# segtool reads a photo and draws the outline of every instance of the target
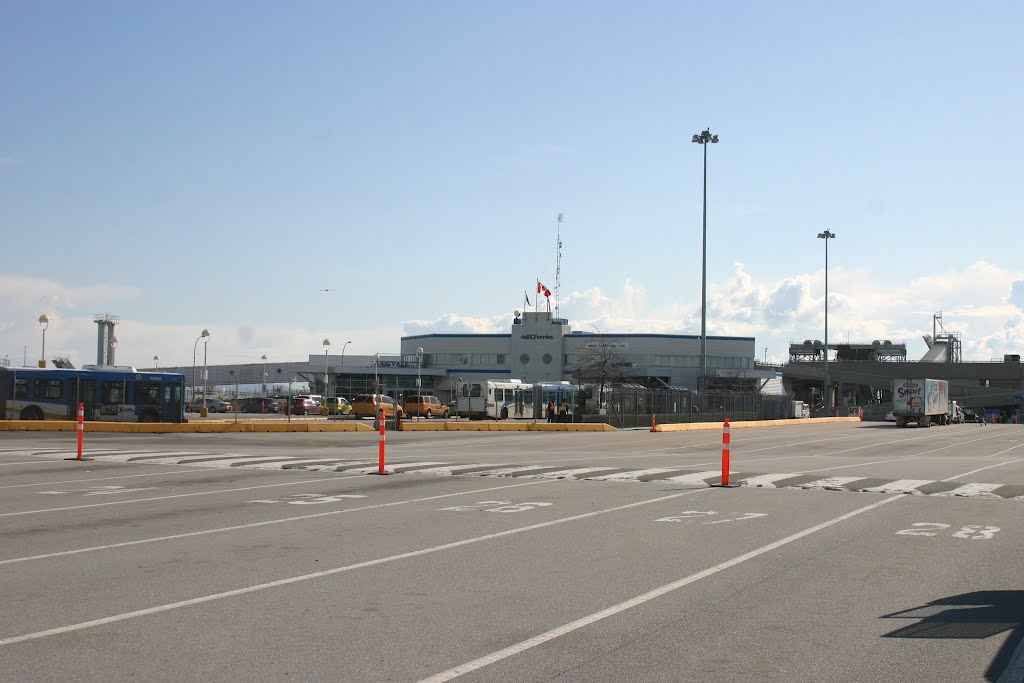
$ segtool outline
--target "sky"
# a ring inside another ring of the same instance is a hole
[[[923,356],[936,311],[963,342],[963,359],[986,361],[1024,351],[1024,265],[1020,256],[1024,207],[1023,2],[791,2],[473,1],[289,2],[144,2],[3,0],[0,15],[0,359],[33,365],[43,351],[39,315],[47,314],[46,357],[66,356],[77,366],[96,362],[96,313],[117,315],[117,363],[140,367],[188,365],[202,329],[210,329],[209,364],[301,360],[350,341],[346,355],[397,354],[402,335],[463,332],[504,333],[538,280],[559,296],[559,311],[575,331],[700,334],[704,151],[707,155],[707,334],[754,337],[759,360],[787,360],[789,342],[824,338],[826,241],[829,341],[905,341],[910,360]],[[707,127],[721,140],[705,149],[690,138]],[[556,234],[563,242],[557,282]],[[827,228],[837,239],[816,239]]]

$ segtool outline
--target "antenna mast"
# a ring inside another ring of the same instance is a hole
[[[559,213],[557,217],[556,230],[556,270],[555,293],[555,318],[560,318],[560,268],[562,243],[560,239],[560,226],[563,221],[563,214]]]

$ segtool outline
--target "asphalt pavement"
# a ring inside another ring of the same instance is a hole
[[[917,430],[867,423],[732,430],[733,488],[720,488],[721,436],[718,432],[647,433],[416,432],[387,434],[387,476],[376,476],[377,434],[87,434],[86,462],[72,462],[74,434],[0,433],[0,563],[4,618],[0,633],[0,679],[15,681],[443,681],[885,681],[935,680],[1024,681],[1024,588],[1021,584],[1024,506],[1024,427],[963,425]]]

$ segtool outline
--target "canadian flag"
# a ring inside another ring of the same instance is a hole
[[[538,280],[537,283],[537,293],[540,294],[542,293],[545,297],[550,297],[551,293],[549,289],[545,286]]]

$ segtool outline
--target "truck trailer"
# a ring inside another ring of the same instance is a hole
[[[933,423],[941,425],[949,424],[950,420],[949,412],[950,408],[948,385],[947,380],[907,378],[909,379],[894,379],[893,384],[893,413],[898,427],[905,427],[912,422],[921,427],[928,427]]]

